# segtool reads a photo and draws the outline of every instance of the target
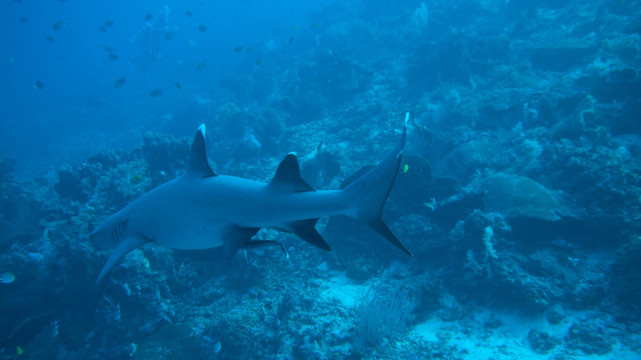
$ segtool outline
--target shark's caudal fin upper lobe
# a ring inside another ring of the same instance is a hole
[[[406,128],[404,128],[402,134],[401,139],[396,147],[385,159],[345,187],[343,191],[347,200],[353,203],[352,213],[351,216],[361,221],[367,225],[404,252],[410,255],[413,255],[395,236],[381,218],[383,208],[386,200],[390,192],[398,172],[401,161],[401,154],[404,147],[406,135]]]

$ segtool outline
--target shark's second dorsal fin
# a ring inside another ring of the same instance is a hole
[[[282,161],[279,165],[277,170],[272,180],[269,184],[270,188],[276,189],[282,191],[298,192],[311,191],[315,191],[315,189],[304,181],[301,176],[298,161],[295,153],[289,153]]]
[[[190,159],[185,174],[186,176],[203,177],[216,176],[216,175],[209,165],[206,152],[205,139],[206,128],[204,123],[199,126],[199,127],[194,137],[191,147]]]

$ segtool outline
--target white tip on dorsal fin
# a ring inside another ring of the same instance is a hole
[[[198,127],[197,132],[194,137],[191,147],[190,159],[186,171],[185,176],[205,177],[212,176],[216,176],[216,175],[209,166],[206,153],[205,138],[206,128],[204,123]]]

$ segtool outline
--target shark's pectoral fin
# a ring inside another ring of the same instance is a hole
[[[322,237],[315,228],[315,225],[318,219],[309,219],[289,223],[284,229],[293,233],[305,241],[319,248],[326,250],[331,251],[331,248]]]
[[[227,230],[223,236],[223,250],[226,257],[230,258],[240,249],[244,248],[252,243],[252,238],[261,228],[247,228],[234,225],[230,225]]]
[[[147,241],[145,239],[139,236],[135,235],[127,235],[122,241],[116,248],[110,256],[108,260],[105,264],[100,272],[96,281],[97,285],[101,280],[116,264],[121,258],[131,251],[137,248],[145,243]]]

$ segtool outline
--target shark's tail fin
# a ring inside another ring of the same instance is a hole
[[[400,242],[383,221],[381,217],[382,211],[386,200],[389,194],[399,169],[401,158],[401,153],[404,147],[406,135],[406,128],[404,127],[400,141],[392,153],[377,165],[359,177],[342,190],[347,200],[353,205],[348,215],[361,221],[377,232],[383,237],[407,254],[412,255],[410,251]]]

